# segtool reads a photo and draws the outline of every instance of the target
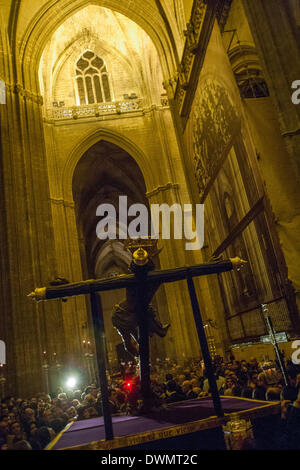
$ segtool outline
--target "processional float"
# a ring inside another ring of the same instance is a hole
[[[141,413],[147,414],[153,406],[150,377],[150,366],[149,335],[156,333],[163,337],[166,333],[169,325],[164,326],[160,324],[150,303],[153,296],[161,284],[178,281],[186,279],[196,328],[202,353],[215,411],[218,417],[224,416],[203,323],[193,279],[195,277],[226,272],[235,269],[239,270],[246,262],[237,257],[222,261],[164,270],[155,270],[152,258],[157,252],[152,240],[138,239],[140,240],[131,240],[127,246],[133,253],[130,268],[131,273],[127,275],[119,275],[112,278],[94,279],[56,286],[37,288],[27,296],[38,302],[56,299],[66,299],[73,296],[84,295],[89,295],[90,299],[101,395],[101,401],[104,421],[106,441],[114,438],[110,408],[106,369],[107,354],[105,341],[104,322],[102,310],[100,293],[106,291],[126,288],[126,300],[115,307],[113,315],[113,323],[123,338],[125,348],[133,354],[137,354],[137,350],[133,350],[130,337],[136,338],[138,345],[138,349],[142,404]],[[122,310],[124,315],[130,318],[130,324],[128,329],[122,318]]]

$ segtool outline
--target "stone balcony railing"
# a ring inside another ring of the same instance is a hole
[[[56,120],[75,119],[89,117],[98,117],[101,115],[110,115],[117,114],[130,113],[143,110],[143,99],[130,99],[132,100],[109,102],[97,104],[86,105],[67,107],[63,106],[61,107],[57,107],[47,108],[45,117],[49,119]]]

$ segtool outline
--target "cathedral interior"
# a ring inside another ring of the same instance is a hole
[[[274,356],[272,345],[266,342],[268,333],[261,306],[266,303],[275,329],[283,339],[280,348],[291,357],[293,341],[300,338],[300,209],[299,205],[300,105],[292,101],[293,83],[300,79],[300,3],[296,0],[0,0],[0,80],[2,93],[0,115],[0,336],[6,347],[6,363],[0,366],[1,396],[16,393],[24,396],[57,387],[70,371],[80,371],[91,382],[97,373],[93,327],[89,302],[84,295],[50,302],[33,303],[27,296],[34,288],[45,286],[58,277],[72,282],[109,277],[129,272],[130,254],[119,239],[100,240],[96,234],[98,204],[108,203],[117,208],[119,196],[127,196],[129,204],[204,204],[204,246],[198,250],[185,250],[185,240],[171,238],[159,241],[162,250],[156,258],[157,270],[207,263],[213,259],[239,257],[248,262],[243,270],[196,278],[195,283],[211,356],[270,358]],[[166,338],[151,338],[151,358],[169,357],[180,363],[202,356],[186,285],[181,281],[161,286],[154,298],[161,322],[172,324]],[[122,290],[102,293],[108,368],[117,367],[122,357],[122,341],[111,321],[112,308],[124,295]]]

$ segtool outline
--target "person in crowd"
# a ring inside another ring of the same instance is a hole
[[[262,400],[262,401],[266,400],[266,393],[267,389],[265,384],[264,382],[258,375],[254,390],[253,389],[252,399],[258,400]]]
[[[298,397],[299,389],[298,390],[299,383],[297,383],[298,371],[299,370],[295,367],[287,367],[288,384],[283,386],[282,389],[281,393],[281,397],[280,397],[282,401],[288,400],[292,402],[296,401]],[[300,379],[300,374],[299,377]]]
[[[90,417],[88,409],[86,406],[81,406],[77,408],[77,420],[80,421],[85,419],[89,419]]]
[[[256,393],[254,393],[258,384],[258,373],[252,370],[248,370],[248,378],[247,382],[242,389],[242,394],[240,395],[244,398],[253,399],[255,394]]]
[[[266,400],[269,401],[280,401],[281,393],[281,387],[277,386],[276,387],[272,386],[274,387],[269,387],[266,392]]]
[[[215,368],[215,376],[218,389],[219,393],[222,395],[224,390],[225,383],[225,379],[223,375],[222,376],[223,372],[219,369]],[[204,378],[203,387],[202,389],[203,395],[210,393],[210,389],[209,380],[208,380],[206,371],[205,368],[203,374]]]
[[[270,362],[266,362],[262,364],[261,369],[262,367],[262,372],[260,372],[258,376],[258,381],[259,379],[260,383],[264,385],[266,389],[271,386],[276,386],[282,379],[282,375],[280,371],[276,368],[274,363]]]
[[[195,393],[193,389],[193,385],[191,380],[187,380],[183,382],[182,387],[181,387],[186,399],[194,399],[198,397],[198,394]]]
[[[3,398],[0,403],[0,450],[37,450],[44,449],[54,437],[71,421],[92,419],[102,416],[101,392],[94,381],[81,389],[64,391],[60,386],[54,394],[37,393],[32,397],[25,398],[10,396]],[[300,368],[287,359],[286,364],[288,386],[284,382],[277,363],[259,363],[255,357],[239,360],[233,357],[228,361],[217,356],[213,362],[214,371],[219,393],[228,396],[239,396],[255,400],[282,401],[282,415],[278,432],[279,448],[290,448],[294,445],[299,445],[300,439],[296,427],[300,428]],[[158,408],[167,406],[172,403],[209,395],[211,393],[206,371],[201,358],[180,364],[168,358],[161,358],[151,363],[151,384],[154,406]],[[124,363],[121,370],[114,370],[109,375],[109,397],[112,414],[138,414],[142,403],[138,365],[133,362],[129,364]]]
[[[185,400],[186,397],[185,397],[184,393],[179,391],[176,383],[175,380],[169,380],[166,385],[165,400],[166,403],[172,403]]]
[[[230,376],[225,379],[224,391],[224,395],[227,396],[241,396],[242,392],[242,390],[238,383],[238,380],[236,376]]]

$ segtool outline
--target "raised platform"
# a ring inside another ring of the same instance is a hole
[[[211,448],[220,449],[225,448],[222,432],[222,426],[231,414],[236,412],[243,417],[250,418],[254,426],[254,420],[260,420],[260,428],[262,422],[268,422],[267,418],[280,414],[280,403],[252,400],[234,397],[221,397],[225,418],[217,418],[214,414],[212,399],[208,398],[196,399],[168,405],[166,409],[160,412],[154,412],[146,416],[112,416],[115,439],[105,442],[104,423],[102,417],[70,423],[48,446],[45,450],[92,450],[131,449],[200,449]]]

